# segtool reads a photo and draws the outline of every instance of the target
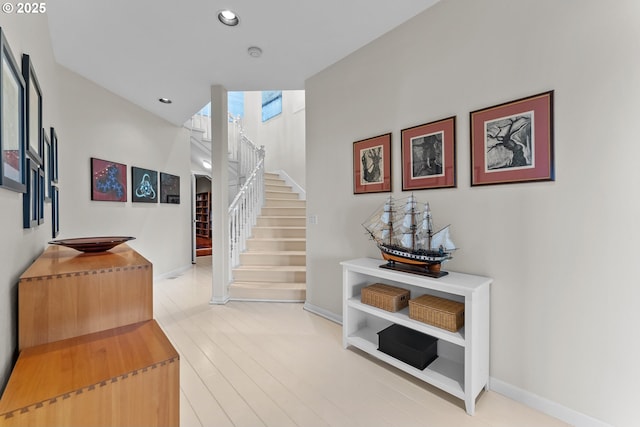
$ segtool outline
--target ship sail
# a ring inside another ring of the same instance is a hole
[[[448,251],[457,249],[455,245],[451,239],[449,229],[451,225],[448,225],[436,233],[432,236],[431,245],[430,249],[435,250],[439,250],[441,246],[443,249]]]

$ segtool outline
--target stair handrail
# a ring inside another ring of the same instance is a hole
[[[229,273],[230,281],[233,279],[232,269],[240,264],[240,253],[246,250],[246,241],[252,234],[252,227],[256,225],[257,218],[264,203],[264,159],[265,153],[264,146],[257,148],[256,146],[258,159],[253,170],[231,203],[228,212],[229,219],[230,241]],[[255,144],[248,140],[255,148]]]

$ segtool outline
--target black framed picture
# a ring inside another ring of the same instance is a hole
[[[38,80],[31,60],[29,55],[23,53],[22,62],[22,71],[25,84],[25,100],[26,122],[25,130],[26,140],[26,151],[30,158],[40,165],[42,164],[42,94]]]
[[[160,172],[160,202],[163,203],[176,204],[180,204],[180,177],[166,173]]]
[[[58,183],[59,176],[58,169],[58,137],[55,130],[52,126],[50,129],[51,159],[50,164],[51,170],[51,177],[52,183]]]
[[[27,159],[26,166],[27,174],[26,187],[26,191],[23,195],[23,228],[27,229],[37,226],[39,222],[40,210],[40,206],[39,202],[40,198],[39,192],[40,176],[40,169],[37,163],[31,159]]]
[[[91,200],[100,201],[106,201],[127,202],[127,178],[126,165],[119,163],[95,158],[91,158]]]
[[[402,174],[402,191],[455,187],[456,183],[455,155],[456,151],[455,140],[456,116],[401,130]]]
[[[0,27],[0,158],[0,187],[23,193],[26,191],[25,148],[25,82],[3,32]]]
[[[51,205],[52,209],[52,238],[56,238],[59,234],[60,228],[59,211],[60,211],[59,207],[60,203],[59,196],[59,188],[54,186],[52,189],[51,197],[52,201]]]
[[[363,140],[357,141],[353,143],[353,176],[354,194],[372,193],[381,192],[391,192],[392,181],[391,166],[391,133],[385,134]]]
[[[39,225],[44,223],[44,190],[45,183],[44,170],[40,167],[37,172],[38,172],[38,177],[37,200],[37,210],[38,214],[37,223]]]
[[[496,184],[544,181],[551,181],[555,180],[553,137],[553,90],[474,111],[470,113],[471,135],[471,185],[475,186]]]
[[[158,185],[158,172],[151,170],[132,166],[131,171],[132,177],[131,181],[132,195],[132,202],[151,203],[158,203],[158,197],[157,191]]]
[[[44,175],[44,182],[43,197],[45,202],[50,202],[51,200],[52,176],[51,171],[52,173],[51,162],[52,164],[51,149],[51,145],[49,137],[43,129],[43,162],[42,167]]]

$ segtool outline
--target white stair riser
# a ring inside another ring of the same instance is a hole
[[[275,227],[279,226],[290,227],[306,227],[306,217],[258,217],[256,225],[260,227]]]
[[[306,251],[306,240],[292,241],[271,239],[267,240],[259,239],[249,239],[247,242],[247,250],[250,251]]]
[[[263,207],[260,215],[267,216],[302,216],[302,217],[306,216],[306,208],[302,207]]]
[[[306,282],[306,271],[283,271],[259,269],[254,270],[246,269],[233,269],[233,276],[235,281],[248,282],[254,281],[255,282]]]
[[[288,238],[306,238],[306,228],[301,227],[299,228],[282,228],[260,227],[253,227],[253,236],[257,238],[275,238],[279,237]]]
[[[240,288],[231,285],[229,289],[229,297],[233,299],[260,300],[282,301],[297,302],[303,302],[306,298],[306,290],[279,289],[267,288],[266,289],[258,288],[254,289]]]
[[[283,207],[302,208],[306,208],[306,200],[274,199],[266,199],[264,206],[268,208]]]
[[[306,265],[306,255],[302,254],[298,254],[292,255],[293,254],[279,253],[268,254],[257,252],[258,253],[248,252],[240,254],[240,264],[246,266],[302,266]]]

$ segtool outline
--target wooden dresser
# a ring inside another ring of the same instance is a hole
[[[127,245],[123,244],[109,251],[96,254],[85,254],[65,247],[51,246],[19,277],[19,357],[0,402],[0,426],[45,426],[54,425],[77,426],[179,426],[179,355],[153,318],[152,293],[152,264]]]

